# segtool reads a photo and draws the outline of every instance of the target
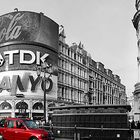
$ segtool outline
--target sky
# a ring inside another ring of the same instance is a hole
[[[0,15],[7,14],[5,13],[13,12],[16,7],[20,11],[31,11],[40,13],[40,11],[60,25],[64,26],[66,37],[66,42],[69,46],[74,42],[78,44],[80,42],[84,45],[84,49],[90,54],[93,60],[103,63],[105,68],[113,71],[113,74],[119,75],[121,79],[121,83],[126,86],[126,92],[127,96],[132,96],[132,92],[134,92],[134,86],[138,81],[138,74],[137,61],[136,59],[138,54],[137,45],[137,40],[135,28],[133,26],[132,21],[133,17],[136,12],[135,5],[135,0],[1,0],[0,9]]]

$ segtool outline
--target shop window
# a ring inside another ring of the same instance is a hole
[[[28,109],[28,104],[23,101],[21,101],[16,104],[16,109]]]
[[[11,103],[9,103],[5,101],[6,102],[1,103],[0,108],[1,109],[3,110],[10,109],[13,107],[9,104]]]
[[[56,107],[55,103],[53,102],[49,104],[48,107]]]
[[[43,108],[43,104],[40,102],[38,102],[33,105],[33,109],[38,110],[42,110]]]

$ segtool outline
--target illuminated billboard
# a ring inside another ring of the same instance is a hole
[[[14,41],[27,41],[35,42],[47,45],[48,46],[57,51],[58,49],[58,24],[49,18],[43,15],[43,13],[38,13],[23,11],[16,11],[18,12],[14,12],[6,14],[0,17],[0,44],[9,42]]]
[[[52,76],[50,77],[45,89],[49,91],[48,99],[57,98],[57,78],[58,72],[57,68],[58,60],[58,24],[49,18],[45,16],[41,13],[37,13],[24,11],[18,11],[16,12],[9,13],[0,17],[0,95],[6,95],[15,96],[22,93],[26,96],[33,96],[31,97],[43,95],[43,84],[42,80],[43,76],[43,71],[40,77],[37,76],[36,69],[37,66],[41,66],[41,64],[45,62],[49,65],[51,64],[53,71]],[[47,76],[47,71],[46,74]]]

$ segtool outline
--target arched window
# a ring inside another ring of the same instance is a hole
[[[16,104],[16,109],[28,109],[28,104],[23,101],[21,101]]]
[[[49,104],[48,107],[56,107],[55,103],[53,102]]]
[[[40,102],[38,102],[33,105],[33,109],[38,110],[42,110],[43,108],[43,104]]]
[[[0,109],[4,110],[9,109],[13,108],[12,107],[11,104],[5,101],[6,102],[1,103],[0,105]]]

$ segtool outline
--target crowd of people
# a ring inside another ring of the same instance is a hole
[[[130,123],[130,127],[133,129],[140,129],[140,121],[136,121],[132,120]]]

